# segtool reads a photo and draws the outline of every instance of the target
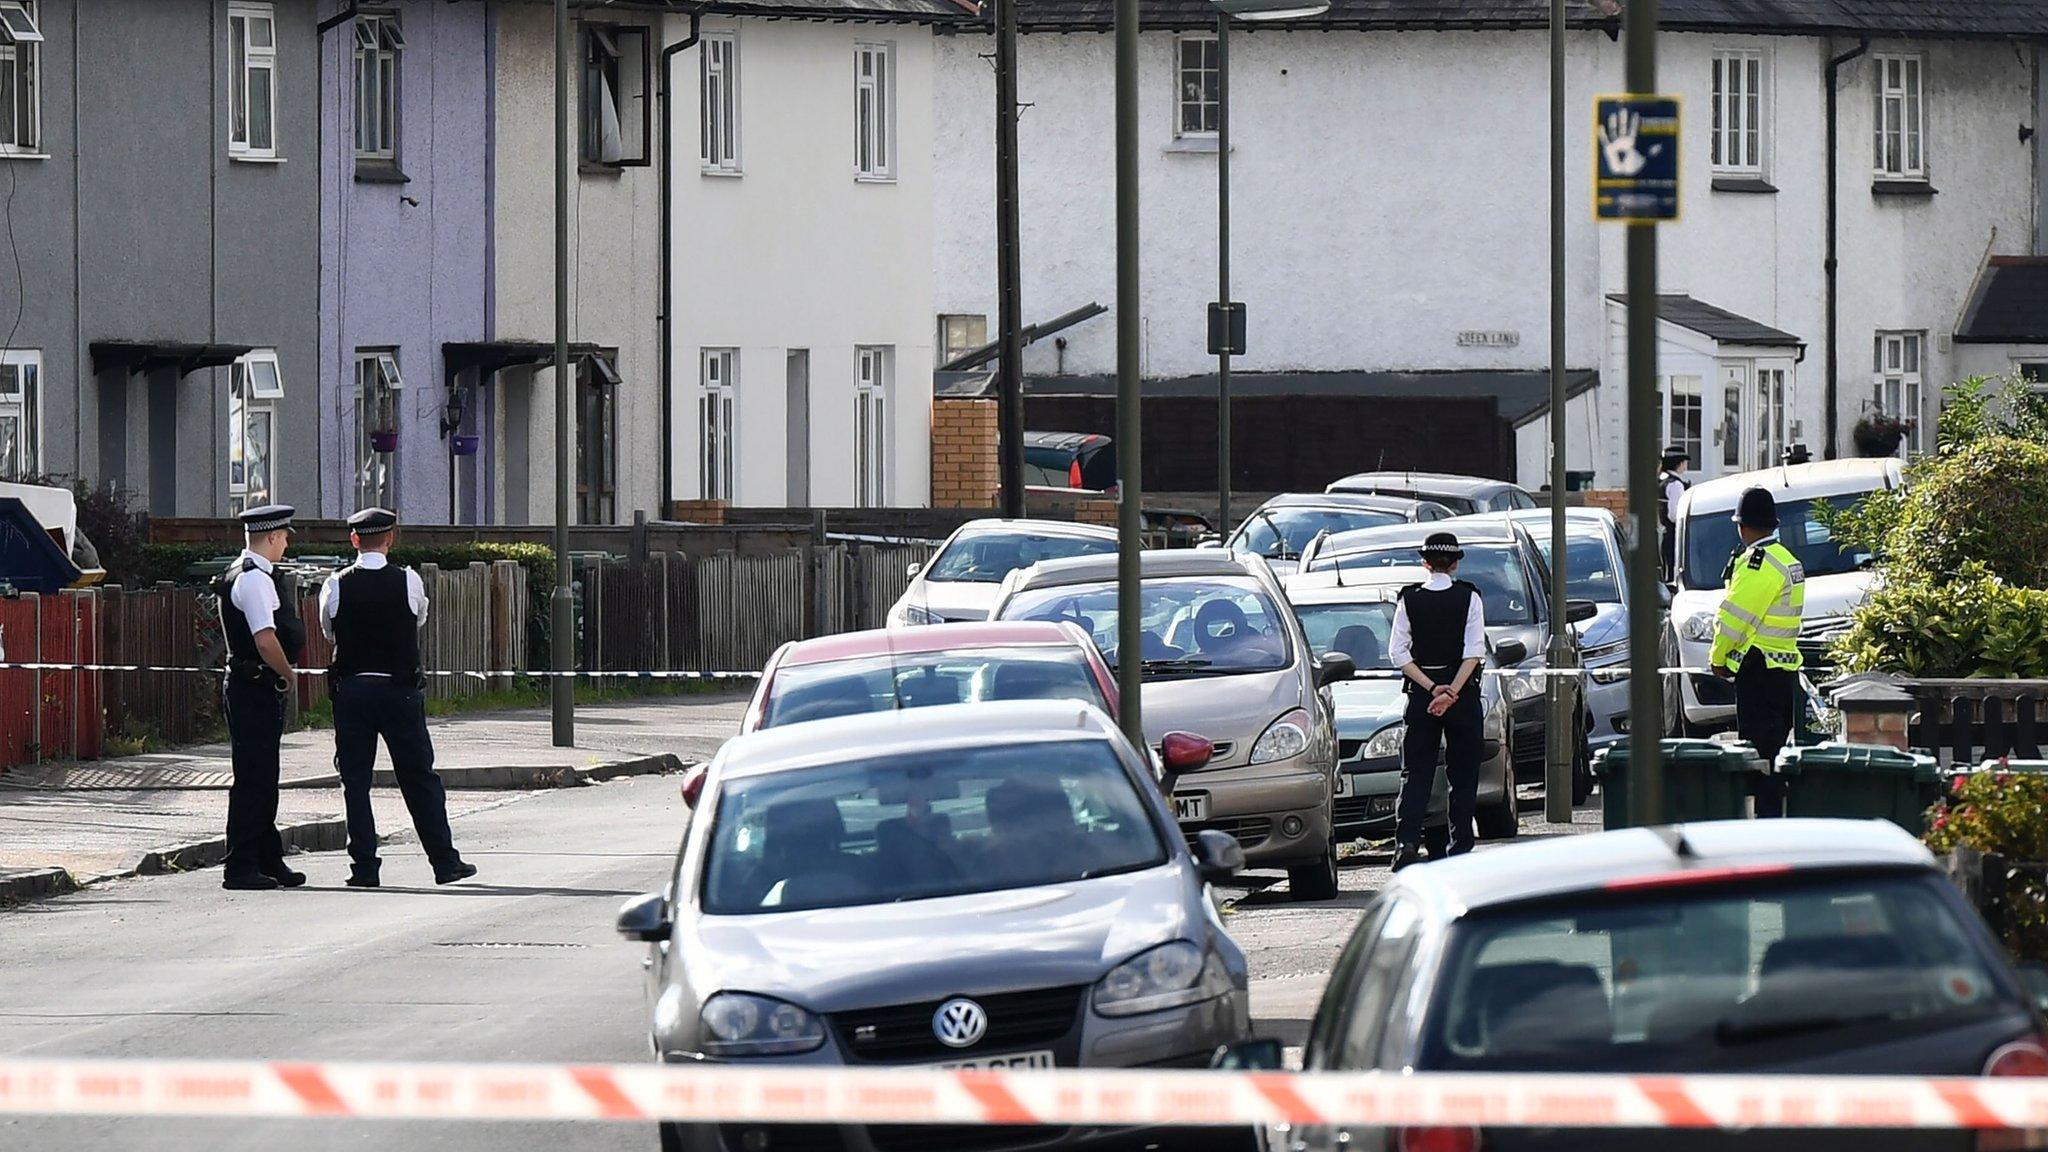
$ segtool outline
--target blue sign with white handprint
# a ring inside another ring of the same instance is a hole
[[[1598,219],[1642,223],[1677,220],[1679,213],[1680,108],[1678,98],[1669,96],[1627,95],[1595,98],[1595,215]]]

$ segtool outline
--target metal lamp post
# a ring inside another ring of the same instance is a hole
[[[556,583],[552,593],[550,642],[552,677],[552,743],[558,747],[574,746],[574,681],[564,673],[573,669],[573,597],[568,543],[571,394],[569,385],[568,328],[568,186],[570,35],[567,0],[555,0],[556,67],[555,86],[555,329],[554,370],[556,390],[555,523]]]
[[[1236,330],[1230,283],[1230,217],[1229,194],[1230,149],[1229,120],[1229,47],[1232,18],[1261,22],[1306,18],[1326,13],[1329,7],[1328,0],[1212,0],[1217,10],[1218,266],[1220,337],[1216,345],[1219,398],[1218,415],[1218,534],[1227,537],[1231,529],[1232,484],[1231,465],[1231,411],[1230,370]]]

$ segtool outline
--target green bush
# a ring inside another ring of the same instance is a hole
[[[2038,866],[2048,862],[2048,774],[1979,772],[1957,777],[1949,796],[1930,810],[1929,827],[1924,839],[1931,851],[1944,854],[1962,846],[2003,857],[2016,867],[2008,878],[2005,903],[2008,914],[2000,928],[2007,947],[2021,960],[2048,960],[2048,878]]]
[[[1842,672],[1875,671],[1922,677],[2048,678],[2048,590],[2022,588],[1998,579],[1984,564],[1965,564],[1952,580],[1893,568],[1853,615],[1851,628],[1837,641],[1832,653]]]

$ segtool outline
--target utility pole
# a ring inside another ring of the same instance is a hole
[[[1146,747],[1141,708],[1143,657],[1140,581],[1142,483],[1141,446],[1139,219],[1138,151],[1139,146],[1138,71],[1138,0],[1116,0],[1114,9],[1115,197],[1117,292],[1117,445],[1120,479],[1118,578],[1118,670],[1120,722],[1125,734],[1137,747]]]
[[[1660,739],[1662,734],[1659,618],[1656,610],[1660,572],[1656,476],[1659,466],[1658,312],[1656,223],[1646,220],[1627,222],[1628,476],[1632,544],[1629,574],[1631,668],[1629,816],[1632,826],[1653,825],[1661,820],[1663,784]],[[1658,20],[1657,0],[1631,0],[1626,23],[1626,86],[1632,95],[1648,95],[1656,90],[1655,40]]]
[[[1232,529],[1231,420],[1231,354],[1233,333],[1230,280],[1230,219],[1229,50],[1231,13],[1219,9],[1217,32],[1218,95],[1218,297],[1222,310],[1222,339],[1218,347],[1218,465],[1219,513],[1216,529],[1218,535],[1227,539]]]
[[[1563,0],[1550,0],[1550,106],[1551,122],[1550,189],[1550,410],[1551,567],[1549,595],[1553,628],[1545,666],[1555,673],[1576,665],[1564,612],[1567,596],[1566,500],[1567,482],[1565,262],[1565,24]],[[1548,679],[1547,753],[1545,775],[1545,819],[1552,823],[1570,823],[1573,817],[1573,772],[1578,751],[1576,702],[1582,698],[1574,683],[1560,674]]]
[[[999,459],[1002,516],[1016,520],[1026,515],[1023,469],[1022,337],[1018,175],[1017,10],[1020,0],[992,0],[995,12],[996,128],[996,198],[998,259],[999,421]]]
[[[556,580],[552,595],[550,648],[552,668],[552,736],[554,747],[569,747],[574,745],[574,680],[563,673],[573,671],[575,643],[568,526],[571,458],[570,434],[571,410],[570,366],[568,352],[568,268],[569,115],[570,31],[567,0],[555,0],[556,69],[555,84],[555,328],[554,373],[556,389],[555,422],[555,525],[554,540]]]

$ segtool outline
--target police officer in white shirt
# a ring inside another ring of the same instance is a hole
[[[284,849],[276,824],[280,768],[280,745],[286,713],[286,695],[294,682],[293,664],[303,652],[306,632],[298,613],[295,584],[276,569],[288,544],[294,507],[273,503],[249,509],[239,516],[246,534],[246,548],[214,583],[227,650],[222,699],[229,729],[233,779],[229,790],[223,887],[232,890],[269,890],[303,885],[306,876],[284,865]]]
[[[1449,855],[1470,852],[1477,838],[1474,823],[1483,735],[1481,686],[1476,680],[1486,653],[1482,597],[1475,585],[1452,577],[1463,553],[1455,534],[1440,532],[1429,535],[1419,553],[1430,574],[1425,582],[1404,588],[1398,599],[1388,651],[1392,664],[1402,671],[1407,698],[1402,775],[1396,810],[1396,852],[1392,866],[1396,871],[1421,860],[1424,824],[1441,751],[1449,786]]]
[[[350,517],[351,541],[359,553],[356,562],[328,579],[321,592],[321,630],[335,645],[329,673],[333,704],[337,772],[344,788],[352,887],[378,887],[381,865],[370,793],[378,737],[383,737],[396,780],[438,885],[475,876],[477,869],[461,860],[452,843],[443,784],[434,769],[434,753],[424,714],[424,678],[417,637],[429,609],[423,581],[414,570],[390,565],[387,554],[394,541],[397,519],[392,511],[369,507]]]

